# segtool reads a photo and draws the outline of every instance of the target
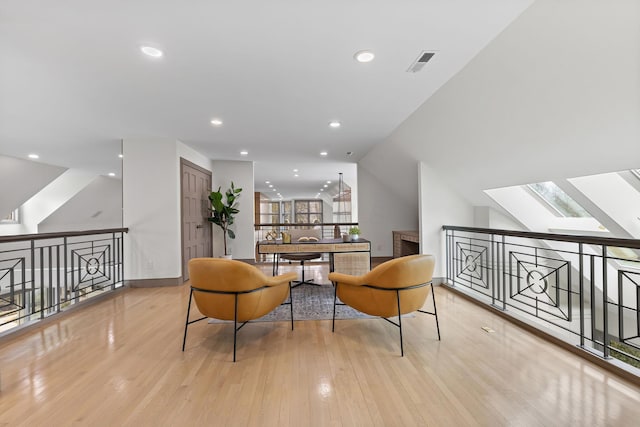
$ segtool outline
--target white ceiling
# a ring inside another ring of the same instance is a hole
[[[241,0],[233,1],[121,0],[103,1],[69,0],[63,1],[5,0],[0,5],[0,153],[23,158],[30,152],[37,152],[42,162],[71,167],[90,168],[102,173],[119,170],[120,139],[135,136],[168,137],[180,140],[213,159],[255,160],[256,191],[265,191],[264,180],[280,181],[280,192],[287,198],[294,167],[300,169],[313,197],[324,180],[335,179],[343,164],[357,162],[371,147],[380,142],[530,4],[532,0],[377,0],[359,1]],[[420,73],[405,72],[424,50],[438,52]],[[165,57],[155,60],[139,53],[141,44],[162,48]],[[353,60],[355,51],[369,49],[377,55],[374,61],[364,65]],[[225,122],[222,127],[213,127],[209,121],[216,116]],[[332,119],[343,123],[340,129],[328,128]],[[302,169],[305,164],[318,164],[326,167]],[[250,151],[246,158],[239,155],[241,149]],[[330,153],[323,159],[319,154],[323,149]]]

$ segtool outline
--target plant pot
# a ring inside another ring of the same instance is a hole
[[[222,255],[219,257],[223,259],[227,259],[231,260],[232,259],[232,255],[230,254],[228,255]]]
[[[348,234],[343,234],[342,237],[343,242],[351,242],[352,240],[352,236]]]
[[[352,241],[357,241],[359,239],[359,235],[357,234],[352,234],[351,236],[350,234],[351,240]]]

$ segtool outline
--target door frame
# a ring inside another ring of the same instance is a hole
[[[184,239],[184,200],[183,187],[184,167],[185,165],[197,170],[209,176],[211,184],[213,184],[212,177],[212,172],[180,156],[180,227],[181,239],[180,237],[181,247],[181,264],[180,262],[182,283],[186,282],[185,276],[185,272],[183,268],[185,262]],[[213,240],[213,236],[211,236],[211,247],[208,248],[209,256],[212,256],[213,252],[212,244]],[[209,223],[210,231],[212,233],[211,223]]]

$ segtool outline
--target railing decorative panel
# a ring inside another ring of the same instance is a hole
[[[613,357],[640,369],[640,240],[620,239],[497,230],[463,227],[445,226],[447,284],[528,323],[606,359]]]
[[[72,305],[123,286],[123,235],[128,229],[109,229],[83,232],[59,233],[0,237],[0,333],[57,313]]]

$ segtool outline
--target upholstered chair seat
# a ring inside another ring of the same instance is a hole
[[[412,255],[384,262],[362,276],[355,276],[334,272],[328,274],[335,287],[333,323],[332,327],[335,332],[335,313],[338,298],[343,303],[369,315],[381,317],[400,328],[400,337],[401,355],[404,355],[402,336],[402,315],[417,311],[435,316],[439,341],[440,333],[432,281],[432,277],[435,265],[435,258],[430,255]],[[423,311],[422,308],[429,294],[430,289],[433,300],[434,312]],[[397,324],[387,318],[398,316]]]
[[[241,261],[215,258],[195,258],[190,260],[188,264],[191,288],[184,333],[182,350],[184,351],[188,325],[209,318],[234,321],[234,341],[233,360],[236,361],[236,339],[237,331],[249,321],[266,315],[282,304],[290,304],[291,320],[291,327],[293,331],[293,309],[292,300],[285,302],[290,295],[291,281],[297,277],[296,273],[292,272],[274,277],[267,276],[254,266]],[[203,317],[189,322],[192,298]],[[243,323],[238,327],[238,322]]]

